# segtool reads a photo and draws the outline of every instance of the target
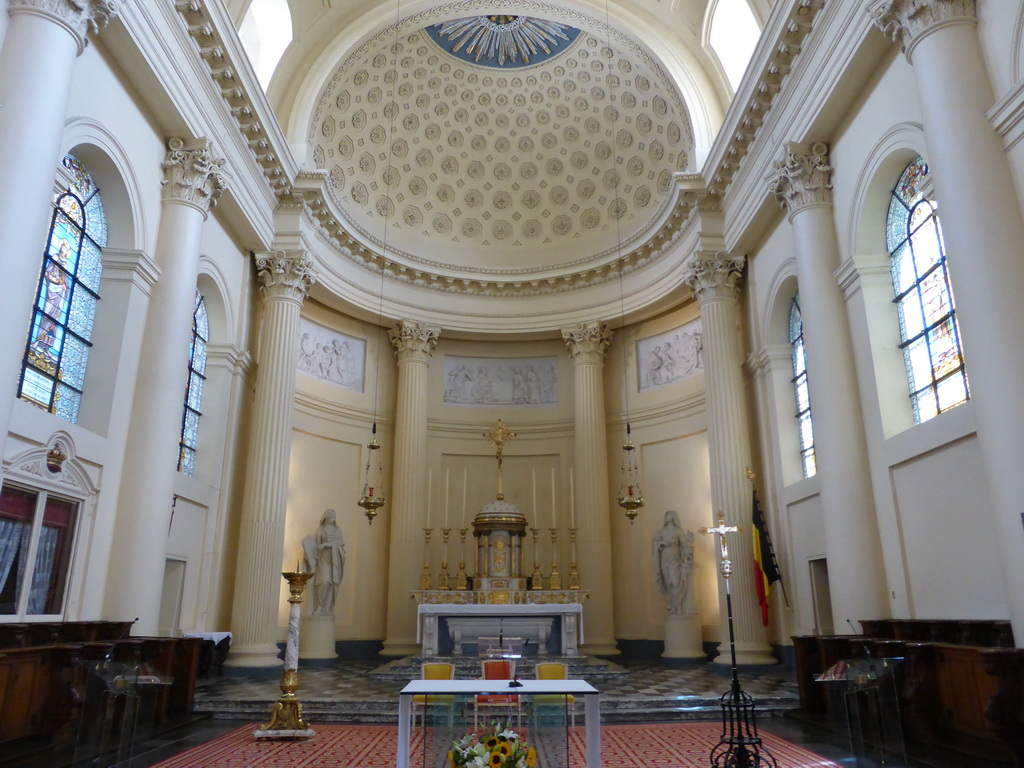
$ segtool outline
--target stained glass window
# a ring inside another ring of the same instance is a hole
[[[102,266],[101,249],[107,243],[107,227],[99,191],[87,169],[78,159],[69,154],[64,157],[62,165],[71,178],[69,185],[54,197],[53,209],[19,386],[20,397],[71,422],[77,421],[97,301]]]
[[[179,449],[178,470],[191,477],[194,471],[198,429],[201,413],[201,404],[206,365],[207,349],[209,334],[207,312],[202,294],[196,289],[189,360],[189,370],[185,398]]]
[[[799,296],[795,296],[792,303],[789,318],[789,336],[793,374],[792,382],[796,401],[796,417],[798,428],[804,478],[816,475],[816,465],[814,447],[812,421],[808,387],[803,333],[802,316],[799,303]]]
[[[887,246],[891,255],[891,269],[906,367],[915,421],[920,423],[964,402],[970,397],[955,307],[947,270],[941,227],[934,201],[929,199],[924,190],[929,167],[919,156],[904,170],[891,196],[887,220]]]

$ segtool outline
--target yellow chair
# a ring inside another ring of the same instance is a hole
[[[445,706],[449,708],[449,721],[452,717],[452,709],[455,697],[451,695],[434,695],[418,694],[413,697],[412,710],[412,727],[415,728],[417,711],[421,712],[420,717],[421,725],[425,725],[425,716],[428,702],[431,706]],[[450,663],[423,663],[422,668],[422,679],[429,680],[449,680],[454,679],[454,665]]]
[[[544,706],[561,707],[566,706],[569,710],[571,726],[575,728],[575,697],[571,694],[538,694],[533,697],[534,706]],[[536,680],[567,680],[567,667],[564,663],[556,662],[542,662],[536,664]]]
[[[481,694],[474,697],[474,730],[478,730],[478,721],[480,710],[489,708],[502,710],[508,713],[510,719],[514,710],[516,721],[516,728],[521,726],[520,697],[517,695],[503,694]],[[512,680],[514,676],[514,660],[504,659],[488,659],[482,661],[483,680]]]

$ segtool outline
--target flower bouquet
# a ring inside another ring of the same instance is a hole
[[[536,761],[536,753],[534,748],[528,746],[525,740],[512,730],[508,722],[504,726],[495,722],[492,732],[479,736],[467,735],[454,743],[448,754],[449,768],[534,768]]]

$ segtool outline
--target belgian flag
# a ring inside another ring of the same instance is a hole
[[[762,621],[764,626],[769,626],[769,605],[768,600],[771,584],[782,580],[764,516],[760,508],[755,490],[753,496],[752,525],[755,588],[761,610]]]

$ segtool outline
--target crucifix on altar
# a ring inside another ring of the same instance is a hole
[[[498,469],[497,474],[497,493],[496,497],[499,501],[504,499],[502,474],[503,454],[505,445],[518,434],[508,429],[500,418],[499,418],[495,426],[488,432],[483,434],[492,444],[495,448]]]
[[[737,666],[730,582],[732,564],[729,555],[727,535],[745,530],[743,525],[727,525],[724,517],[720,512],[717,527],[703,527],[699,529],[701,534],[713,534],[719,537],[720,553],[719,569],[725,581],[726,599],[732,670],[732,683],[730,691],[721,697],[723,730],[719,741],[710,754],[712,768],[777,768],[777,761],[763,745],[756,726],[755,703],[752,697],[741,689]]]

